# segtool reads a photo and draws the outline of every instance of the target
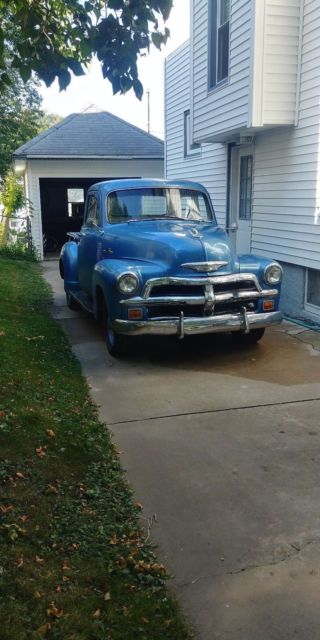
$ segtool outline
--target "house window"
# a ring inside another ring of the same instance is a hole
[[[313,306],[318,308],[320,311],[320,271],[313,269],[307,269],[307,276],[306,299],[306,303]]]
[[[228,79],[229,70],[230,28],[230,0],[209,0],[209,88],[211,89],[217,86],[219,83],[224,82]]]
[[[201,144],[192,143],[191,128],[190,110],[184,112],[184,157],[191,155],[199,154],[201,149]]]
[[[253,158],[250,154],[250,156],[241,156],[240,163],[240,170],[239,193],[239,220],[251,220],[252,200],[252,176]]]

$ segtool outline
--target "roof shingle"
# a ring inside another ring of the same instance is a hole
[[[164,155],[164,144],[161,140],[108,112],[88,113],[84,112],[70,115],[60,122],[34,138],[17,149],[14,153],[14,157],[91,157],[106,157],[110,158],[129,157],[162,159]]]

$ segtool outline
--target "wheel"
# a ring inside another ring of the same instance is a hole
[[[239,332],[234,332],[232,333],[232,337],[235,342],[240,345],[247,345],[247,346],[256,344],[263,336],[265,332],[265,328],[261,328],[259,329],[254,329],[249,332],[251,333],[246,334]]]
[[[66,293],[66,297],[67,305],[70,310],[77,310],[79,309],[79,305],[75,299],[74,299],[69,290],[67,290]]]
[[[114,357],[120,357],[125,355],[128,349],[128,340],[127,336],[124,336],[113,331],[113,330],[110,326],[107,307],[104,301],[103,303],[102,316],[102,324],[107,348],[110,354]]]

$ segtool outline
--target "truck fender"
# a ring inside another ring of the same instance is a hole
[[[64,279],[64,286],[65,290],[74,290],[79,288],[78,271],[78,244],[73,241],[67,241],[62,248],[59,261],[59,269],[61,277]]]

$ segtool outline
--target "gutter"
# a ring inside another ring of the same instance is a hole
[[[164,160],[164,155],[159,157],[153,156],[104,156],[84,155],[80,156],[76,155],[34,155],[22,154],[17,155],[13,154],[13,158],[16,159],[24,158],[29,159],[40,159],[38,160],[47,159],[52,159],[56,160],[67,159],[79,160],[86,159],[117,160]]]

